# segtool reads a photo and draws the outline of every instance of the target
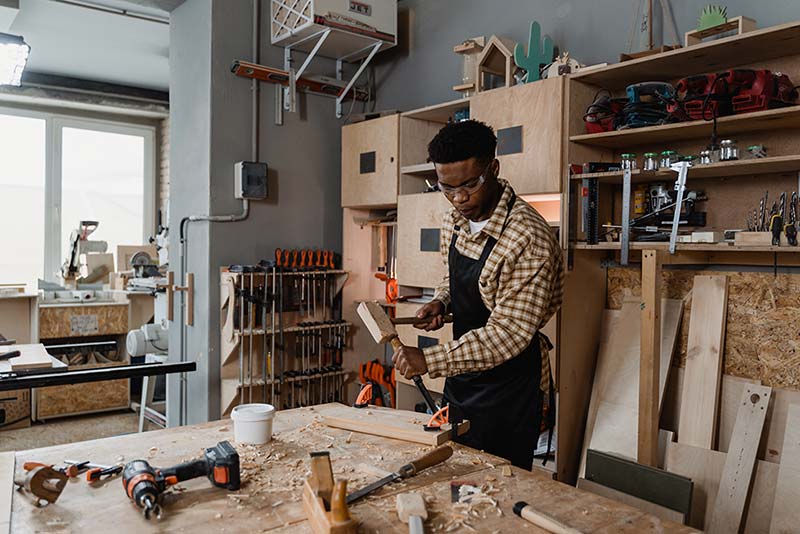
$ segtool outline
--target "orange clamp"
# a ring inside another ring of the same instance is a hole
[[[276,247],[275,251],[275,255],[276,265],[279,267],[283,265],[281,265],[282,257],[282,249]]]
[[[291,268],[295,270],[298,266],[298,259],[299,251],[297,250],[293,250],[292,253],[292,259]]]
[[[331,249],[331,251],[328,251],[328,268],[331,269],[335,269],[334,257],[334,253]]]
[[[300,252],[301,260],[300,264],[300,268],[304,269],[306,268],[307,258],[307,251],[305,250],[301,250]]]
[[[316,266],[319,267],[324,267],[324,264],[322,258],[323,254],[323,250],[317,250],[316,253]]]
[[[288,267],[290,263],[289,259],[290,255],[290,251],[288,249],[283,251],[283,262],[282,266],[284,267]]]
[[[314,252],[312,249],[308,249],[307,253],[308,255],[308,260],[307,267],[313,270],[314,264]]]
[[[431,431],[438,430],[444,425],[449,424],[449,404],[440,409],[432,415],[429,421],[424,427],[425,430],[429,430]]]
[[[367,382],[362,388],[354,404],[354,408],[364,408],[368,406],[370,401],[372,398],[372,385]]]

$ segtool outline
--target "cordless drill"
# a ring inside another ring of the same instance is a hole
[[[129,498],[141,509],[146,519],[150,519],[151,515],[161,518],[161,510],[158,497],[169,487],[183,481],[203,476],[207,476],[213,485],[231,490],[238,490],[240,486],[239,456],[234,447],[226,440],[211,448],[205,450],[204,457],[167,468],[154,468],[145,460],[133,460],[125,466],[122,480],[124,489]]]

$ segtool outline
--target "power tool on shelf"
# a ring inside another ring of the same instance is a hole
[[[151,515],[161,518],[160,496],[167,488],[185,480],[207,476],[213,485],[230,490],[238,490],[240,486],[239,456],[234,447],[227,441],[222,441],[215,446],[205,450],[203,458],[190,461],[166,468],[154,468],[145,460],[140,459],[129,462],[124,468],[122,481],[125,492],[135,505],[142,509],[145,518],[150,519]]]

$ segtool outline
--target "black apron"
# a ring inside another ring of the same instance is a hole
[[[460,443],[505,458],[519,468],[531,470],[540,429],[542,394],[540,389],[541,361],[538,332],[524,350],[496,367],[480,372],[470,372],[446,378],[443,395],[445,403],[450,403],[451,420],[469,419],[470,431],[454,440]],[[468,332],[485,326],[491,313],[482,300],[479,287],[480,272],[498,240],[489,236],[480,258],[475,260],[460,254],[455,245],[459,228],[455,228],[448,254],[451,307],[454,316],[453,333],[455,340]],[[509,202],[504,229],[516,198],[512,196]]]

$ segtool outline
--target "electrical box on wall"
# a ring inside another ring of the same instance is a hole
[[[260,162],[247,162],[244,161],[235,163],[234,184],[234,194],[235,198],[239,199],[262,200],[268,198],[267,164]]]

